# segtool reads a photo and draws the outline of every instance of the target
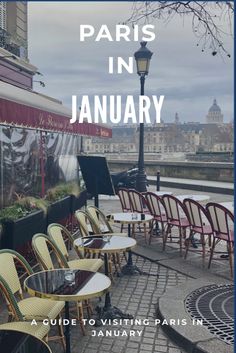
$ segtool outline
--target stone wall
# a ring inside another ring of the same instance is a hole
[[[217,181],[228,182],[233,182],[233,163],[229,163],[189,162],[177,162],[149,161],[145,161],[145,167],[147,175],[151,176],[155,176],[157,171],[160,171],[161,176],[165,177],[180,178]],[[126,170],[134,166],[134,161],[127,160],[123,161],[119,160],[109,160],[108,163],[111,171],[116,172]]]

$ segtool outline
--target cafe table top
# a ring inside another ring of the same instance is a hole
[[[226,202],[218,203],[223,206],[229,210],[233,213],[234,213],[234,202],[232,201],[228,201],[230,202]]]
[[[74,241],[74,245],[77,247],[82,248],[82,247],[87,249],[87,250],[91,252],[101,253],[112,253],[122,251],[128,251],[132,248],[136,246],[136,240],[132,238],[124,236],[125,237],[121,236],[112,235],[112,233],[108,234],[104,235],[106,236],[98,236],[92,237],[94,236],[83,238],[79,238]],[[106,239],[108,240],[103,240]]]
[[[110,219],[111,222],[119,223],[124,224],[138,224],[147,223],[153,220],[153,216],[143,213],[145,214],[137,213],[126,212],[122,213],[117,213],[111,214]]]
[[[205,194],[186,194],[182,195],[177,195],[176,198],[178,198],[181,202],[185,199],[191,199],[198,202],[208,201],[210,198],[210,196]]]
[[[50,348],[49,347],[45,342],[40,339],[26,333],[15,330],[7,329],[1,329],[1,326],[0,329],[0,352],[5,353],[25,352],[44,353],[52,353]]]
[[[24,286],[26,290],[31,296],[35,296],[41,298],[45,298],[54,300],[71,301],[80,301],[95,297],[99,297],[106,293],[111,286],[111,282],[109,278],[101,273],[81,270],[61,269],[52,269],[54,270],[43,271],[35,273],[26,278],[24,282]],[[68,283],[66,279],[66,273],[73,271],[75,274],[75,284]]]

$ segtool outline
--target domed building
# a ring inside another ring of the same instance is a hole
[[[223,123],[223,115],[220,108],[217,104],[216,98],[215,100],[214,98],[213,104],[210,108],[206,117],[206,122],[210,124],[214,124]]]

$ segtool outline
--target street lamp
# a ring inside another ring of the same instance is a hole
[[[140,95],[144,95],[145,76],[148,75],[150,62],[153,53],[148,49],[146,47],[147,42],[140,42],[141,46],[139,50],[134,53],[135,61],[136,59],[137,68],[137,72],[140,77],[140,81],[141,87]],[[146,186],[146,177],[144,165],[144,123],[140,123],[139,136],[139,149],[138,168],[138,172],[136,180],[136,189],[140,192],[145,192],[147,191]]]

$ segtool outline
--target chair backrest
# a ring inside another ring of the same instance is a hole
[[[147,204],[144,196],[139,192],[135,190],[131,189],[128,191],[131,205],[131,211],[134,212],[143,213],[145,208],[147,207]]]
[[[118,192],[117,192],[121,205],[123,213],[124,212],[131,211],[131,205],[129,195],[129,190],[125,188],[119,188]]]
[[[79,230],[82,237],[86,237],[89,236],[89,227],[88,227],[90,224],[91,229],[94,234],[98,234],[99,232],[99,230],[91,217],[87,212],[81,210],[77,210],[75,213],[75,216],[78,222]]]
[[[180,226],[181,224],[181,218],[183,218],[183,216],[188,219],[188,215],[187,214],[184,206],[180,200],[172,195],[166,194],[165,193],[162,197],[163,204],[165,208],[166,212],[167,220],[170,221],[176,221]]]
[[[158,216],[162,221],[164,214],[165,216],[165,210],[163,205],[162,198],[157,195],[156,194],[151,192],[147,192],[145,196],[147,204],[148,209],[151,215],[154,217]]]
[[[209,202],[206,206],[207,211],[209,215],[209,217],[213,231],[217,234],[221,234],[225,235],[229,237],[230,235],[230,231],[232,227],[230,227],[230,222],[234,223],[234,215],[228,209],[221,205],[217,203]]]
[[[184,199],[183,203],[185,207],[188,214],[188,218],[191,226],[193,227],[197,227],[201,229],[202,232],[203,230],[203,228],[207,221],[207,225],[211,225],[208,215],[208,213],[204,207],[198,202],[194,200],[190,199],[186,198],[188,199]]]
[[[34,251],[36,257],[39,263],[43,270],[50,270],[55,268],[52,258],[51,254],[54,254],[58,264],[60,268],[69,268],[68,264],[65,257],[63,255],[53,240],[49,239],[50,238],[46,235],[41,233],[38,233],[33,236],[32,241],[32,247]]]
[[[20,281],[17,270],[16,264],[18,264],[23,267],[24,271],[29,275],[33,273],[32,269],[28,263],[24,258],[24,257],[15,251],[10,249],[2,249],[4,250],[0,250],[0,274],[7,283],[11,291],[14,295],[18,293],[22,299],[22,289]]]
[[[113,230],[108,221],[104,213],[99,209],[95,206],[91,205],[89,206],[87,206],[86,210],[88,214],[89,214],[96,226],[99,231],[99,233],[103,233],[105,229],[106,232],[113,233]],[[103,229],[101,228],[105,228]]]
[[[68,260],[69,256],[69,255],[65,241],[66,238],[68,242],[68,246],[70,244],[73,246],[74,239],[70,233],[67,228],[60,224],[54,223],[53,223],[49,225],[47,229],[47,232],[50,238],[51,239],[55,242],[57,246],[66,259]]]
[[[9,309],[7,310],[9,310],[16,321],[24,321],[24,318],[20,310],[16,300],[6,280],[0,275],[0,290],[4,297],[6,301],[6,303]],[[9,307],[10,305],[10,309]]]

